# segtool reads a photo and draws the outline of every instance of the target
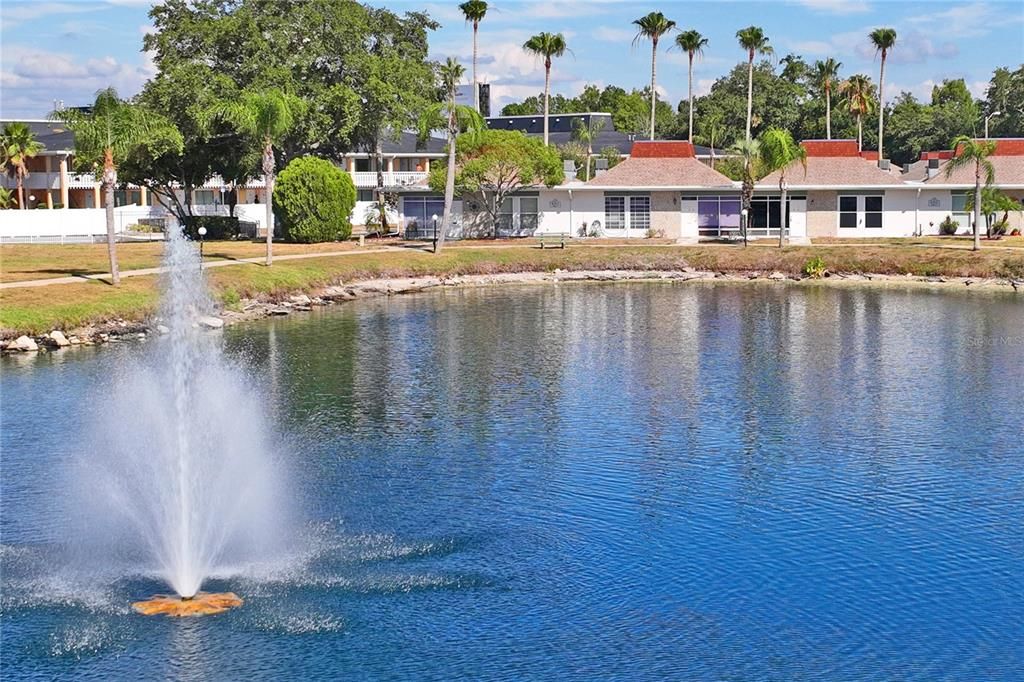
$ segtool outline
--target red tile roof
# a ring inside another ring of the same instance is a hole
[[[806,140],[801,143],[807,153],[808,157],[857,157],[862,154],[858,148],[856,140]]]
[[[632,146],[631,157],[640,158],[695,158],[693,145],[688,141],[635,141]]]

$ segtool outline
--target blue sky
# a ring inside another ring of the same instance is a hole
[[[695,88],[698,94],[745,57],[733,38],[736,30],[751,24],[763,26],[779,57],[791,52],[810,60],[831,56],[843,62],[842,73],[865,72],[877,78],[878,63],[865,37],[872,28],[884,25],[896,28],[900,37],[887,68],[887,98],[905,89],[927,99],[932,85],[946,78],[965,78],[973,93],[981,94],[995,66],[1018,67],[1024,60],[1024,2],[905,2],[858,0],[785,0],[694,2],[613,2],[602,0],[496,0],[481,27],[479,68],[481,79],[491,83],[497,106],[542,90],[543,65],[521,51],[522,42],[538,31],[562,32],[574,54],[555,61],[552,90],[572,96],[587,83],[640,87],[649,81],[649,44],[631,48],[632,20],[652,10],[661,11],[684,28],[696,28],[711,39],[703,60],[695,66]],[[153,72],[152,62],[141,50],[142,37],[149,27],[149,0],[3,0],[0,4],[0,117],[43,118],[58,98],[70,106],[88,102],[97,89],[113,84],[125,96],[134,95]],[[457,56],[469,67],[471,30],[461,18],[455,2],[378,2],[397,11],[426,10],[444,25],[431,38],[432,57]],[[661,50],[658,62],[659,90],[675,104],[686,92],[685,55]]]

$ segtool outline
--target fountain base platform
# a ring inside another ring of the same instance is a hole
[[[233,592],[213,593],[200,592],[190,598],[184,598],[173,595],[156,595],[146,600],[134,602],[131,607],[137,612],[143,615],[164,615],[172,617],[187,617],[218,614],[242,605],[244,601]]]

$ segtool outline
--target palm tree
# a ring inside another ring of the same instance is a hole
[[[1003,192],[993,185],[982,188],[981,200],[982,212],[985,218],[986,230],[986,238],[991,239],[993,225],[990,216],[994,217],[996,213],[1003,211],[1003,216],[1001,222],[1005,224],[1008,220],[1010,211],[1023,212],[1024,208],[1018,200]],[[965,210],[973,212],[975,200],[974,195],[968,195],[965,205]]]
[[[462,12],[467,22],[472,22],[473,30],[472,84],[473,86],[474,108],[479,114],[480,108],[478,82],[477,79],[477,40],[479,24],[484,18],[488,9],[488,3],[483,0],[468,0],[459,5],[459,8]]]
[[[12,207],[15,203],[14,195],[11,190],[5,187],[0,187],[0,209],[7,209]]]
[[[982,176],[984,172],[985,186],[994,184],[995,174],[993,164],[988,159],[994,152],[996,148],[996,143],[992,141],[983,141],[975,140],[967,136],[958,136],[953,142],[954,156],[947,164],[945,173],[948,180],[957,169],[974,166],[975,184],[973,203],[974,222],[973,229],[973,250],[978,251],[980,247],[980,239],[979,224],[981,219],[982,201]]]
[[[838,77],[838,71],[842,64],[831,57],[823,61],[816,61],[813,66],[813,77],[815,82],[822,90],[824,94],[826,103],[826,133],[827,139],[832,140],[831,125],[831,110],[832,88]]]
[[[449,57],[444,65],[439,68],[441,86],[447,100],[443,103],[437,103],[426,109],[419,120],[419,139],[425,141],[432,131],[443,129],[447,132],[448,156],[442,225],[441,231],[436,237],[435,253],[439,253],[444,245],[446,236],[451,226],[455,179],[456,137],[461,132],[480,132],[485,126],[484,120],[476,109],[456,104],[457,87],[465,73],[465,69],[456,59]]]
[[[795,142],[791,134],[787,129],[772,128],[761,134],[759,159],[764,170],[768,172],[780,170],[779,183],[781,206],[780,210],[781,218],[779,241],[780,248],[785,245],[786,235],[788,228],[788,218],[787,203],[788,185],[786,179],[786,172],[790,165],[798,161],[803,165],[806,175],[806,150]]]
[[[62,109],[51,114],[51,119],[63,122],[74,134],[75,156],[79,163],[102,164],[101,186],[103,190],[106,215],[108,253],[113,285],[119,285],[120,279],[116,251],[114,201],[114,189],[117,183],[117,166],[141,146],[145,145],[153,149],[159,146],[168,151],[181,152],[183,144],[180,132],[163,116],[120,99],[113,87],[98,91],[92,106],[87,109]]]
[[[759,174],[758,170],[761,154],[761,143],[755,139],[737,141],[730,149],[730,153],[740,158],[742,162],[742,187],[741,192],[742,208],[746,213],[746,217],[742,223],[744,246],[748,243],[748,225],[750,218],[754,183]]]
[[[633,41],[634,45],[643,40],[650,39],[652,43],[651,94],[650,129],[650,139],[655,140],[655,113],[657,97],[656,90],[656,57],[658,43],[661,37],[676,27],[676,22],[668,19],[660,12],[652,12],[647,15],[631,22],[638,27],[638,31]]]
[[[688,56],[688,92],[689,114],[689,125],[688,140],[693,141],[694,106],[693,99],[692,80],[694,56],[703,56],[703,49],[708,43],[708,39],[696,30],[686,30],[675,37],[675,45],[681,50],[686,52]]]
[[[769,44],[769,40],[761,27],[751,26],[737,32],[736,36],[740,45],[748,54],[748,83],[746,129],[746,141],[751,140],[753,74],[753,63],[756,54],[769,55],[773,54],[773,49]]]
[[[568,49],[564,37],[561,33],[554,34],[543,32],[532,37],[523,44],[523,49],[537,56],[544,58],[545,74],[544,107],[544,133],[543,137],[544,145],[548,145],[548,127],[550,80],[550,75],[553,57],[562,57]]]
[[[869,35],[870,40],[881,57],[880,64],[880,76],[878,90],[879,107],[878,114],[878,150],[879,160],[883,159],[884,97],[884,82],[885,64],[889,50],[894,47],[897,37],[896,30],[889,28],[879,28],[872,31]]]
[[[5,125],[0,136],[3,164],[8,175],[16,179],[16,189],[19,208],[27,209],[24,193],[24,181],[29,175],[26,162],[40,153],[43,149],[43,145],[35,139],[34,135],[26,123],[18,122],[10,122]]]
[[[840,84],[839,91],[845,97],[850,113],[856,117],[858,134],[858,151],[863,151],[863,118],[874,109],[874,87],[868,76],[861,74],[855,74]]]
[[[576,120],[573,132],[573,138],[582,144],[586,146],[586,166],[585,181],[589,181],[590,177],[590,172],[591,158],[593,154],[593,144],[597,137],[606,125],[606,119],[601,118],[595,119],[591,117],[586,124],[581,120]]]
[[[207,114],[207,118],[218,118],[227,121],[240,135],[257,140],[261,146],[262,162],[266,192],[266,266],[272,265],[272,244],[274,221],[272,204],[273,191],[276,178],[276,166],[274,149],[293,127],[295,120],[305,109],[304,102],[293,95],[285,93],[276,88],[243,91],[237,100],[223,103],[215,107]]]

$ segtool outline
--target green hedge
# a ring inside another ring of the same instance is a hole
[[[306,243],[344,240],[350,236],[352,228],[350,218],[356,199],[356,190],[349,175],[327,160],[308,156],[293,159],[278,177],[273,193],[274,211],[285,238],[290,241]]]
[[[205,227],[207,232],[203,239],[207,241],[214,240],[228,240],[237,238],[239,233],[239,221],[237,217],[219,216],[194,216],[186,219],[183,230],[187,237],[194,240],[198,240],[198,231],[199,227]]]

